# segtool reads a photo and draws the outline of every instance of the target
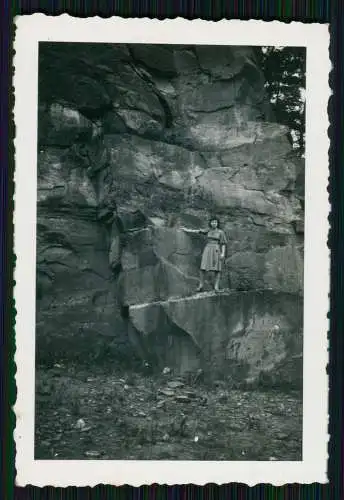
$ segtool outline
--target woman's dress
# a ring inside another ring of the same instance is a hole
[[[204,249],[202,257],[200,269],[204,271],[221,271],[222,266],[221,251],[222,246],[227,244],[225,233],[220,229],[213,229],[206,232],[207,236],[207,243]]]

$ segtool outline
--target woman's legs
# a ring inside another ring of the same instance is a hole
[[[199,285],[197,289],[197,291],[199,291],[203,290],[204,286],[205,276],[205,272],[204,270],[200,270],[200,278]],[[219,291],[219,287],[221,275],[220,271],[215,271],[215,280],[214,287],[215,291]]]
[[[214,287],[215,291],[218,291],[219,290],[220,276],[220,271],[216,271],[215,274],[215,282]]]
[[[200,270],[200,280],[199,285],[197,290],[200,291],[202,290],[204,286],[205,272],[206,271]]]

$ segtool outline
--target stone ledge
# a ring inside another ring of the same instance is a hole
[[[291,296],[299,296],[301,301],[303,295],[290,292],[281,292],[271,289],[266,288],[251,290],[244,291],[232,290],[226,288],[221,290],[217,292],[213,291],[206,291],[200,292],[185,296],[175,297],[171,297],[165,300],[155,301],[150,302],[126,305],[124,307],[128,308],[130,311],[157,305],[163,306],[172,303],[184,302],[203,299],[205,298],[214,297],[233,296],[238,295],[242,296],[245,295],[268,294],[282,296],[280,295]]]

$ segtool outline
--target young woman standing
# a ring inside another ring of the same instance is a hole
[[[209,230],[195,230],[182,227],[180,228],[187,233],[205,234],[207,237],[207,242],[203,251],[200,269],[200,282],[197,291],[199,292],[203,290],[204,286],[205,274],[208,272],[215,272],[215,279],[214,290],[218,293],[223,260],[224,262],[227,241],[224,231],[220,227],[219,219],[216,217],[212,217],[209,222]]]

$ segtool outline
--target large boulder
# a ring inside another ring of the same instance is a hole
[[[215,377],[230,375],[234,381],[251,383],[257,381],[262,377],[266,379],[279,371],[280,383],[291,384],[288,373],[283,372],[283,366],[288,361],[298,367],[302,352],[302,302],[296,295],[266,291],[262,292],[225,292],[218,295],[205,293],[194,296],[146,304],[134,305],[130,307],[130,324],[131,334],[145,352],[147,358],[152,360],[160,366],[171,366],[178,374],[200,369],[208,371]],[[296,377],[293,381],[295,386],[300,383],[300,379]]]

